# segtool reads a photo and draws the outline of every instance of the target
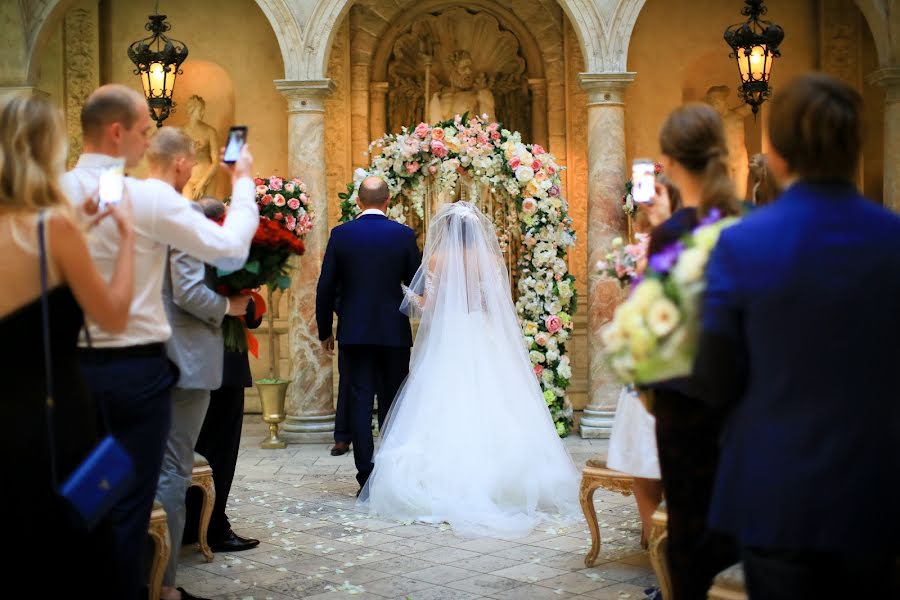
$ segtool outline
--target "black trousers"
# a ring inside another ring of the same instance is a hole
[[[80,352],[80,363],[84,377],[93,395],[105,410],[111,432],[122,444],[134,461],[136,479],[132,489],[110,512],[116,547],[116,563],[110,566],[111,580],[104,583],[115,587],[117,599],[132,600],[139,597],[147,582],[148,568],[147,558],[149,520],[160,474],[162,461],[171,421],[171,390],[178,377],[178,369],[166,356],[164,346],[160,343],[157,356],[123,356],[126,351],[104,350],[86,351]]]
[[[378,395],[378,422],[381,429],[394,398],[408,373],[410,354],[410,348],[360,345],[343,345],[339,352],[344,353],[348,387],[347,400],[352,440],[358,483],[363,486],[374,468],[373,460],[374,444],[371,425],[371,418],[375,396]]]
[[[346,365],[346,356],[344,352],[339,349],[338,356],[339,385],[336,409],[334,437],[335,442],[350,443],[352,439],[351,428],[351,422],[348,405],[350,401],[348,400],[349,388],[349,376]]]
[[[675,600],[705,600],[712,581],[717,573],[738,561],[738,550],[730,537],[708,530],[706,524],[719,457],[719,436],[722,424],[721,418],[704,406],[698,399],[667,389],[655,391],[655,413],[658,450],[668,517],[668,552],[673,593]]]
[[[226,505],[233,482],[240,445],[244,408],[244,387],[224,386],[211,392],[210,404],[199,435],[195,450],[208,460],[213,471],[213,479],[216,491],[216,497],[208,530],[208,540],[211,545],[221,542],[231,529],[226,513]],[[183,543],[193,543],[197,541],[202,500],[202,492],[196,488],[190,488],[187,494],[187,515]]]
[[[818,552],[801,552],[745,547],[742,551],[747,589],[751,600],[792,600],[804,598],[830,599],[871,598],[900,598],[900,557],[888,554],[866,553],[866,548],[856,548],[857,553],[845,554]]]

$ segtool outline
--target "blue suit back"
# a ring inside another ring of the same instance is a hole
[[[863,198],[851,186],[796,183],[772,205],[754,212],[740,223],[724,231],[710,261],[704,309],[704,331],[725,335],[736,341],[748,357],[747,383],[725,430],[710,519],[712,527],[736,534],[742,545],[799,550],[846,551],[873,550],[897,543],[900,526],[884,512],[900,493],[900,399],[895,369],[900,369],[900,217]]]
[[[326,250],[317,290],[316,314],[320,339],[324,340],[332,335],[333,312],[338,314],[337,342],[343,345],[367,345],[410,348],[413,342],[408,317],[398,311],[403,297],[401,284],[410,282],[421,263],[414,230],[380,215],[368,214],[334,228]]]

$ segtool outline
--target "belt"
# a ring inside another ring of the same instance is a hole
[[[119,347],[97,348],[79,348],[79,355],[84,358],[105,360],[116,359],[139,358],[153,358],[166,356],[166,351],[164,343],[152,343],[143,345]]]

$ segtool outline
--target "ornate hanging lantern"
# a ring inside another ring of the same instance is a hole
[[[759,18],[767,13],[763,0],[745,0],[745,6],[740,13],[749,18],[746,22],[732,25],[726,29],[724,36],[725,41],[732,48],[731,59],[736,59],[741,77],[741,85],[739,89],[739,95],[744,102],[751,106],[754,116],[758,111],[760,106],[771,94],[769,79],[774,59],[781,56],[779,46],[784,38],[784,31],[779,25]]]
[[[164,121],[174,109],[173,94],[177,75],[183,74],[180,67],[188,55],[188,48],[184,43],[167,37],[164,33],[172,27],[165,21],[167,16],[158,14],[158,3],[157,1],[156,14],[149,16],[149,21],[144,28],[152,33],[150,37],[139,40],[131,44],[128,49],[128,57],[137,66],[133,73],[140,76],[152,119],[161,127]]]

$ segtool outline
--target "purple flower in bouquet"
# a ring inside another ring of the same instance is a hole
[[[649,260],[649,265],[655,273],[663,274],[667,273],[673,268],[685,246],[682,241],[678,241],[664,248],[662,251],[653,256]]]
[[[716,208],[710,210],[709,214],[700,221],[698,228],[718,222],[722,218],[722,214],[720,210]]]

